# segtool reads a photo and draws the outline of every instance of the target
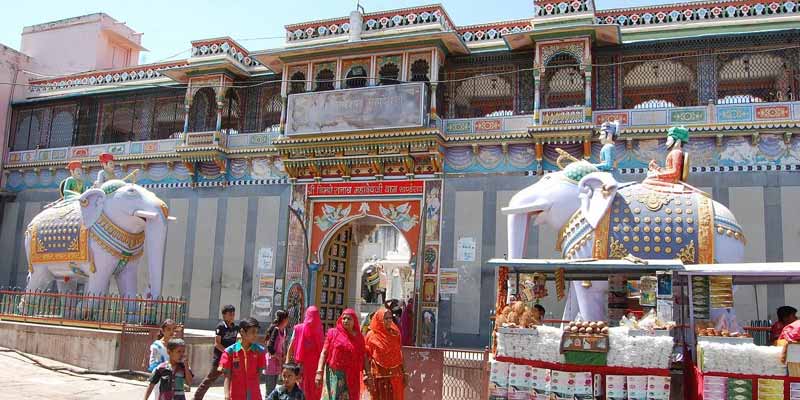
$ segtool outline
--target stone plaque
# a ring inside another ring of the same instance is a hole
[[[418,128],[424,126],[426,114],[426,89],[424,83],[404,84],[297,94],[289,95],[286,131],[287,135],[314,134],[359,131],[374,129],[409,128]]]

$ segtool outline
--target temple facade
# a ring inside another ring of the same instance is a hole
[[[99,65],[97,70],[45,79],[30,79],[23,97],[12,102],[3,155],[0,246],[0,285],[24,286],[27,270],[21,232],[42,206],[58,198],[58,183],[68,176],[67,163],[79,159],[88,177],[101,170],[98,154],[113,154],[120,177],[138,168],[137,182],[164,198],[177,221],[168,228],[163,294],[189,299],[189,327],[212,328],[222,305],[235,304],[242,315],[288,309],[295,318],[309,304],[319,305],[327,324],[346,306],[366,311],[375,299],[413,300],[416,342],[422,345],[482,347],[489,344],[496,272],[484,262],[507,252],[506,219],[499,211],[516,192],[556,169],[557,148],[575,157],[599,162],[601,146],[595,131],[605,121],[619,121],[614,173],[620,181],[642,180],[652,159],[664,161],[666,129],[681,124],[689,129],[690,182],[733,210],[745,232],[747,261],[800,261],[800,213],[792,212],[800,197],[800,5],[791,0],[708,1],[625,9],[597,10],[592,0],[536,0],[529,14],[513,20],[460,27],[440,4],[376,12],[353,11],[349,16],[287,25],[284,47],[266,50],[248,49],[229,37],[193,40],[190,58],[156,64],[127,66]],[[790,287],[762,285],[737,293],[737,304],[746,304],[756,291],[769,301],[755,304],[742,319],[764,319],[780,305],[800,303],[800,292]],[[557,232],[541,226],[528,235],[528,258],[561,258],[555,248]],[[363,254],[373,241],[394,238],[383,254]],[[549,316],[561,317],[558,302],[544,302]]]

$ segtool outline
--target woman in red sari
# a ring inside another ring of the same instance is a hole
[[[375,314],[370,325],[370,331],[366,338],[366,344],[367,356],[370,361],[370,372],[368,380],[368,386],[372,400],[404,400],[404,374],[401,335],[399,329],[393,321],[391,311],[384,309],[380,309]]]
[[[293,361],[300,364],[302,372],[300,386],[306,400],[320,400],[321,396],[321,388],[316,385],[314,379],[314,372],[316,369],[323,346],[324,335],[323,328],[318,309],[314,306],[310,306],[305,313],[304,322],[295,326],[293,336],[287,352],[289,362]]]
[[[353,309],[345,309],[339,318],[336,327],[328,331],[316,373],[315,382],[322,387],[322,400],[359,400],[362,371],[367,371],[364,339],[357,323],[358,317]]]

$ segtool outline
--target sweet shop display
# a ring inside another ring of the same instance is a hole
[[[769,376],[787,376],[787,367],[782,360],[783,348],[776,346],[759,346],[752,343],[731,344],[705,341],[701,338],[698,344],[698,363],[701,370],[706,373],[732,373],[748,375]]]

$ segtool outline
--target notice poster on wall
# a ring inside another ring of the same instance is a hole
[[[254,274],[253,301],[251,315],[259,321],[268,321],[271,316],[273,305],[273,297],[275,290],[275,282],[274,257],[273,249],[265,247],[259,249],[257,254]]]
[[[458,291],[458,270],[454,268],[452,269],[448,268],[446,269],[444,268],[440,270],[439,281],[440,283],[439,288],[440,294],[456,294]]]
[[[470,237],[461,237],[457,242],[457,261],[473,262],[476,258],[476,242],[474,238]]]

